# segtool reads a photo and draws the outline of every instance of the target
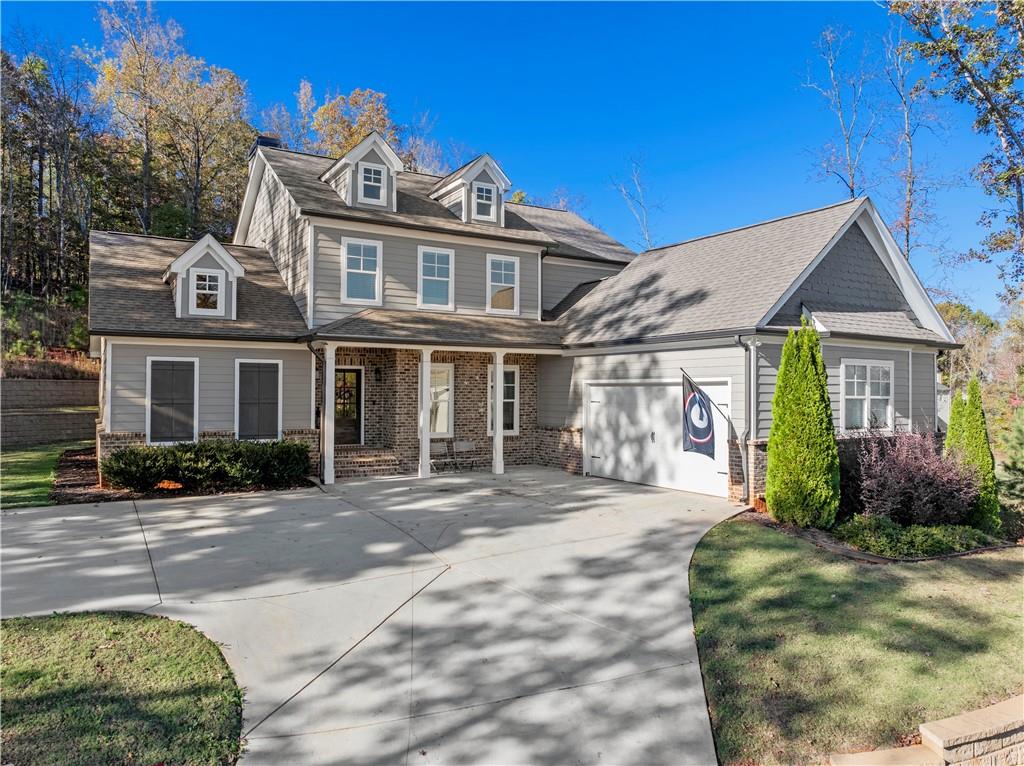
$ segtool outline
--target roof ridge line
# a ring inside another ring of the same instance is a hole
[[[808,210],[801,211],[754,223],[723,230],[708,234],[698,236],[666,245],[660,246],[643,251],[640,255],[683,245],[702,240],[712,238],[794,218],[812,214],[855,202],[861,203],[870,198],[863,196],[834,203]]]
[[[163,240],[168,241],[185,242],[195,244],[199,242],[202,238],[194,239],[130,232],[102,229],[89,229],[90,233],[105,234],[111,234],[121,236],[138,237]],[[262,249],[255,246],[221,242],[220,240],[216,240],[223,248],[232,247],[254,249]]]
[[[281,146],[276,147],[262,145],[258,148],[262,150],[266,149],[305,156],[313,157],[321,159],[328,159],[336,162],[341,157],[334,157],[330,155],[315,154],[315,153],[292,149]]]

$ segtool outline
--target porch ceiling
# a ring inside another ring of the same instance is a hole
[[[316,329],[308,336],[308,340],[317,340],[374,343],[389,343],[506,348],[542,348],[559,349],[561,345],[561,328],[557,322],[543,322],[521,318],[450,314],[382,309],[368,309]]]

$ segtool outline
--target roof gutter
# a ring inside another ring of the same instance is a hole
[[[564,344],[563,348],[568,349],[601,348],[610,347],[655,345],[668,343],[709,339],[726,339],[732,336],[754,334],[761,331],[757,328],[751,327],[705,331],[692,333],[681,333],[641,338],[621,339],[588,343],[572,343]]]

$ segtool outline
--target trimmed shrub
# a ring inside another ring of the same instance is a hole
[[[834,523],[839,502],[839,459],[827,386],[827,380],[817,332],[804,321],[799,331],[790,331],[783,349],[772,406],[773,418],[767,448],[766,502],[768,510],[777,521],[794,523],[802,527],[830,528]]]
[[[885,517],[900,525],[962,524],[967,522],[978,499],[979,487],[975,473],[953,456],[941,454],[934,438],[930,435],[898,431],[892,438],[866,440],[861,447],[859,464],[861,503],[864,515]]]
[[[964,405],[963,420],[962,446],[954,450],[964,462],[975,470],[979,485],[979,496],[968,523],[973,527],[992,534],[998,533],[1000,525],[1000,510],[993,454],[990,446],[986,422],[981,397],[980,383],[976,377],[969,382],[967,399]]]
[[[126,488],[138,492],[149,492],[161,481],[167,478],[168,466],[168,451],[165,447],[129,447],[118,449],[102,461],[102,471],[104,479],[114,486]]]
[[[885,517],[860,515],[836,527],[833,533],[836,538],[858,549],[884,556],[898,558],[912,558],[966,551],[997,544],[999,541],[972,527],[956,525],[924,526],[917,525],[902,527]]]
[[[128,447],[117,450],[102,463],[104,477],[115,485],[141,492],[148,492],[163,479],[180,483],[183,489],[190,492],[218,490],[289,487],[301,483],[310,471],[308,447],[299,441],[256,442],[225,440],[211,440],[195,443],[183,443],[162,447]]]
[[[951,452],[963,449],[964,398],[959,391],[951,391],[951,400],[949,420],[944,445],[944,451]]]

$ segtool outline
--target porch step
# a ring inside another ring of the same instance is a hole
[[[346,446],[335,447],[335,476],[337,480],[378,476],[393,476],[401,473],[399,457],[392,451],[387,449]]]
[[[831,766],[945,766],[945,761],[931,750],[921,745],[849,754],[833,754],[830,759]]]

